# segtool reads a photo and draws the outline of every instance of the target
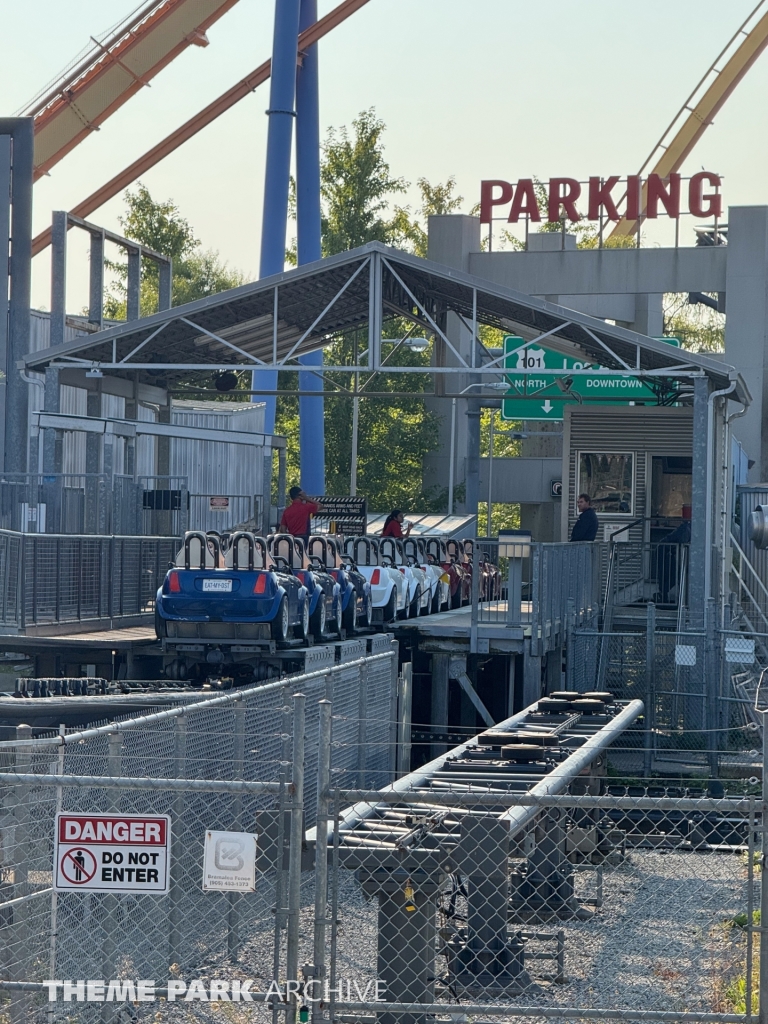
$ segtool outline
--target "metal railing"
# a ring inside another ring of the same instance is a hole
[[[28,534],[0,531],[0,629],[7,633],[22,632],[34,626],[83,623],[110,625],[126,625],[151,621],[156,593],[170,562],[175,559],[180,541],[172,537],[127,537],[115,536]]]
[[[514,594],[510,602],[510,560],[499,557],[499,539],[478,538],[474,542],[475,556],[472,567],[472,629],[482,626],[529,627],[532,641],[541,655],[562,641],[568,622],[578,625],[596,624],[600,603],[600,583],[604,544],[598,543],[530,544],[530,554],[520,560],[518,572],[522,581],[519,604]]]
[[[659,609],[677,613],[676,618],[681,626],[687,602],[688,564],[688,544],[671,544],[663,542],[612,542],[610,546],[610,555],[606,577],[603,603],[604,627],[608,632],[612,629],[614,615],[618,609],[654,602]]]

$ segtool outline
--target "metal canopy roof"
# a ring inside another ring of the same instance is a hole
[[[480,381],[503,376],[502,359],[487,355],[482,364],[470,365],[455,348],[446,331],[446,314],[453,312],[476,337],[480,323],[495,327],[585,361],[648,378],[657,377],[687,381],[696,376],[706,376],[717,390],[731,387],[734,399],[749,404],[749,390],[737,371],[719,360],[692,354],[631,331],[373,242],[360,248],[51,348],[27,355],[25,368],[40,371],[49,365],[91,367],[161,386],[170,386],[193,371],[233,368],[299,370],[298,357],[329,345],[339,333],[357,327],[366,328],[373,343],[356,365],[325,366],[324,370],[370,371],[382,367],[381,324],[397,316],[405,319],[441,340],[444,357],[429,372],[446,375],[472,373]],[[387,361],[386,373],[425,373],[424,367],[400,366]]]

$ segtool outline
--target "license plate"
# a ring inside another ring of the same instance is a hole
[[[232,591],[232,580],[203,579],[202,588],[204,592],[224,592],[228,593]]]

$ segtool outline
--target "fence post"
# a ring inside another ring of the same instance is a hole
[[[366,786],[366,762],[367,758],[366,733],[368,697],[368,668],[367,663],[362,663],[359,667],[358,718],[357,759],[357,784],[363,790]]]
[[[305,713],[306,699],[305,694],[293,694],[293,754],[292,777],[292,802],[290,824],[289,868],[288,887],[288,912],[286,962],[286,977],[288,981],[298,981],[299,937],[301,891],[301,869],[303,834],[304,794]],[[286,1024],[294,1024],[296,1017],[296,1003],[286,1007]]]
[[[231,776],[232,780],[242,780],[244,771],[245,741],[245,705],[241,699],[234,706],[235,726],[233,740],[233,758]],[[226,895],[229,903],[228,920],[228,954],[231,961],[235,962],[240,950],[240,913],[243,894],[231,891]],[[242,831],[243,797],[239,794],[232,797],[232,831]]]
[[[332,703],[323,699],[319,704],[318,762],[315,868],[314,946],[313,963],[313,979],[318,981],[322,992],[326,975],[326,941],[328,878],[328,833],[331,761]],[[313,1024],[318,1024],[323,1018],[323,1004],[319,1001],[312,1004]]]
[[[17,796],[14,814],[15,822],[13,852],[13,897],[27,895],[28,885],[29,841],[29,797],[27,783],[18,783],[15,788]],[[26,975],[29,968],[29,927],[28,923],[29,903],[23,903],[13,907],[15,957],[11,954],[12,969],[9,973],[13,981],[31,981]],[[32,1011],[30,994],[23,992],[12,992],[10,996],[9,1017],[10,1024],[26,1024]],[[31,771],[31,748],[17,747],[15,753],[16,772],[27,773]],[[16,738],[21,741],[32,739],[32,726],[23,724],[16,727]]]
[[[762,711],[762,753],[763,757],[761,813],[761,833],[760,918],[759,1007],[759,1024],[768,1024],[768,934],[766,923],[768,919],[768,883],[766,879],[768,864],[768,800],[768,714]]]
[[[476,538],[472,544],[472,564],[471,587],[470,648],[470,654],[477,653],[478,647],[479,596],[479,560],[477,556],[478,549],[478,542]]]
[[[705,728],[708,735],[707,754],[711,779],[717,778],[719,769],[719,737],[720,711],[717,648],[715,628],[717,615],[715,599],[709,598],[706,603],[705,616],[706,637],[705,635],[704,683],[706,706],[706,723]]]
[[[575,655],[575,640],[574,636],[576,617],[576,608],[574,600],[569,598],[567,602],[566,627],[566,689],[575,689],[574,683]]]
[[[402,667],[402,671],[398,678],[398,706],[397,725],[398,729],[397,744],[397,761],[396,775],[397,779],[410,772],[411,748],[412,681],[412,662],[405,662]]]
[[[171,968],[181,963],[181,952],[183,944],[181,904],[183,897],[183,868],[182,859],[185,847],[181,834],[184,818],[184,794],[178,791],[173,800],[171,815],[172,849],[170,872],[169,901],[169,940],[168,963]],[[177,778],[186,778],[187,722],[186,715],[182,715],[174,720],[174,770]]]
[[[644,727],[644,774],[646,778],[651,776],[653,757],[655,705],[655,641],[656,607],[653,602],[649,602],[647,606],[646,637],[646,677]]]
[[[58,915],[58,898],[57,891],[52,891],[51,897],[50,937],[49,948],[49,979],[56,979]],[[66,733],[66,726],[62,723],[59,727],[59,735],[62,739],[57,753],[56,774],[60,775],[64,774],[65,745],[64,740]],[[56,796],[55,813],[63,811],[63,788],[59,785],[56,789]],[[48,1012],[48,1019],[53,1024],[55,1017],[54,1007],[52,1005]]]
[[[101,897],[101,909],[103,913],[102,978],[108,981],[115,978],[117,968],[115,952],[116,948],[115,935],[119,933],[120,925],[118,914],[120,906],[120,897],[112,894],[106,894]],[[123,733],[113,733],[108,736],[108,777],[120,777],[122,773],[122,754],[124,737]],[[120,812],[120,789],[113,789],[108,798],[111,812]],[[103,1005],[101,1015],[103,1021],[112,1021],[115,1009]]]

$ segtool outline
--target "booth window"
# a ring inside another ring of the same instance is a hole
[[[598,514],[623,515],[632,515],[634,510],[634,453],[606,453],[580,452],[579,457],[579,480],[576,494],[585,493],[590,495],[592,507]]]

